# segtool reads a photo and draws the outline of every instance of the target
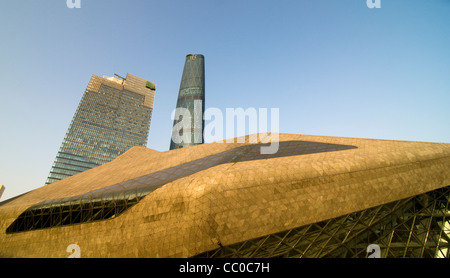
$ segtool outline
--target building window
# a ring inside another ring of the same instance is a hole
[[[89,193],[74,197],[47,201],[34,205],[25,211],[7,228],[6,233],[8,234],[50,228],[76,224],[86,223],[115,218],[136,204],[147,195],[155,189],[148,186],[144,188],[136,188],[124,191]]]

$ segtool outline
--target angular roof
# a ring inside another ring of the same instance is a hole
[[[279,134],[279,151],[272,155],[260,155],[261,144],[216,142],[163,152],[159,152],[142,147],[134,147],[114,161],[35,190],[17,198],[0,204],[0,257],[67,257],[66,247],[71,244],[80,245],[82,257],[190,257],[218,247],[283,231],[413,196],[450,185],[450,144],[286,134]],[[116,212],[103,219],[86,217],[89,221],[69,222],[52,226],[53,217],[40,227],[31,225],[28,230],[20,230],[27,218],[68,207],[82,211],[94,210],[97,203],[116,206]],[[139,198],[129,192],[140,192]],[[83,206],[83,202],[89,202],[90,206]]]

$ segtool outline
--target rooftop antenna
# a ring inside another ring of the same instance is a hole
[[[115,73],[113,74],[124,81],[127,79]]]

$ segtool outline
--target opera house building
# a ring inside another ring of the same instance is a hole
[[[285,134],[279,134],[279,151],[274,154],[261,154],[259,143],[235,143],[215,142],[160,152],[140,146],[132,148],[111,162],[69,177],[0,203],[0,257],[67,258],[74,249],[81,258],[280,258],[343,258],[372,256],[367,247],[377,246],[378,257],[426,257],[430,258],[449,257],[450,233],[450,144]]]

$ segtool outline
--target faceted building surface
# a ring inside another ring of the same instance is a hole
[[[170,150],[204,143],[203,135],[204,125],[203,115],[205,108],[205,71],[204,56],[199,54],[195,55],[187,54],[182,76],[176,108],[170,147]]]
[[[0,184],[0,198],[1,198],[5,190],[5,189],[4,185]]]
[[[69,257],[75,245],[81,258],[136,257],[337,257],[365,257],[375,255],[382,257],[449,257],[450,213],[449,209],[450,173],[450,144],[285,134],[279,134],[279,151],[275,154],[265,155],[260,152],[262,143],[235,143],[215,142],[162,152],[155,151],[141,146],[132,148],[113,161],[0,203],[0,257]],[[265,142],[260,134],[258,142]]]
[[[202,258],[363,258],[370,257],[387,258],[449,258],[450,222],[450,211],[449,202],[450,186],[422,194],[330,219],[306,225],[278,233],[263,236],[258,238],[247,240],[212,250],[196,256]],[[379,252],[377,256],[374,252]]]
[[[155,84],[128,73],[125,79],[110,77],[101,77],[93,75],[81,100],[59,150],[47,180],[46,185],[111,161],[134,146],[146,146],[152,113],[155,91]]]

